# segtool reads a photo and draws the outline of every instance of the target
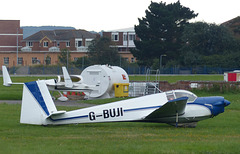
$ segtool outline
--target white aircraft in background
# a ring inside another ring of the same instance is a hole
[[[44,80],[47,86],[50,91],[57,91],[60,93],[61,97],[57,98],[62,101],[67,101],[68,99],[68,98],[63,96],[60,92],[61,91],[71,91],[78,92],[76,91],[83,92],[90,92],[92,91],[94,87],[99,86],[97,85],[88,85],[84,83],[83,82],[83,78],[79,75],[72,75],[70,76],[66,68],[67,67],[62,67],[63,75],[63,77],[59,76],[58,75],[58,80],[54,79],[52,79]],[[13,83],[11,79],[7,69],[6,66],[2,66],[3,78],[3,85],[6,86],[10,86],[13,84],[25,84],[23,83]]]
[[[230,102],[219,96],[213,97],[198,97],[194,94],[185,90],[176,90],[155,94],[120,101],[71,111],[58,111],[52,99],[45,81],[43,80],[24,83],[21,112],[20,123],[39,125],[55,125],[79,123],[115,122],[150,122],[165,123],[176,126],[186,126],[195,127],[197,122],[206,119],[214,117],[224,112],[224,108],[230,104]]]

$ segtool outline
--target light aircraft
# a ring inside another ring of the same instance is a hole
[[[195,127],[197,122],[206,119],[214,117],[224,112],[224,108],[230,104],[230,102],[222,97],[218,96],[214,97],[198,97],[191,92],[184,90],[175,90],[139,97],[96,106],[70,111],[58,111],[51,97],[45,81],[41,80],[24,83],[21,112],[20,123],[26,124],[43,125],[55,125],[79,123],[115,122],[147,122],[166,123],[171,125],[187,127]]]
[[[58,76],[58,80],[54,79],[52,79],[44,80],[47,86],[50,91],[58,91],[61,96],[60,98],[57,98],[62,101],[67,101],[68,99],[68,98],[63,96],[60,92],[61,91],[72,91],[77,92],[75,91],[86,92],[90,92],[92,91],[94,87],[99,86],[97,85],[88,85],[84,83],[83,84],[83,80],[82,76],[78,75],[69,75],[67,70],[66,67],[62,67],[63,76],[64,77]],[[13,84],[25,84],[23,83],[18,83],[12,82],[12,81],[8,72],[6,66],[2,66],[3,78],[3,85],[6,86],[10,86]]]

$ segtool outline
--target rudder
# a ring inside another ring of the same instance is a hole
[[[39,81],[28,82],[24,84],[23,90],[22,103],[21,112],[20,123],[30,124],[43,125],[49,124],[48,117],[57,112],[57,110],[51,96],[47,87],[44,81],[43,80],[39,80]]]

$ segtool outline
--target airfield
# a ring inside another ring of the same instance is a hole
[[[89,153],[238,153],[240,149],[239,145],[240,141],[240,91],[193,91],[197,96],[223,96],[232,103],[226,108],[225,112],[211,119],[205,120],[198,123],[196,128],[176,128],[166,124],[152,123],[132,123],[128,122],[116,123],[106,123],[84,124],[73,125],[51,126],[37,126],[20,124],[19,121],[21,106],[22,85],[18,85],[10,87],[2,87],[2,78],[0,78],[0,97],[1,101],[0,106],[0,143],[1,153]],[[56,102],[58,110],[69,110],[106,103],[118,100],[116,99],[91,100],[64,102]],[[215,76],[199,76],[162,76],[160,80],[169,80],[169,82],[175,82],[179,80],[208,80],[215,81],[223,80],[223,76],[219,75]],[[36,80],[40,77],[14,77],[13,81],[23,82]],[[133,76],[129,80],[137,80],[138,77]],[[41,77],[45,79],[47,77]]]

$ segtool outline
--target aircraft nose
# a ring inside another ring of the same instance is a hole
[[[225,107],[231,104],[230,101],[229,101],[225,99],[224,100],[224,107]]]

